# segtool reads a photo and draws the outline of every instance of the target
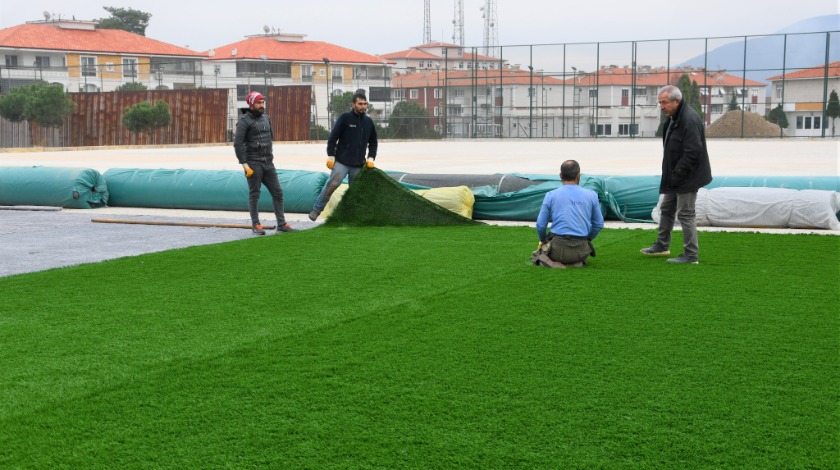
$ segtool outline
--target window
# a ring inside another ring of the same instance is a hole
[[[803,117],[801,116],[797,116],[796,119],[796,129],[803,129]]]
[[[344,71],[343,67],[339,66],[333,66],[332,68],[331,66],[333,80],[340,79],[338,80],[343,80],[343,71]]]
[[[306,65],[301,65],[300,69],[301,71],[301,77],[303,80],[307,80],[311,81],[313,74],[313,66],[310,64],[304,64]]]
[[[433,116],[435,116],[436,117],[440,115],[439,110],[440,108],[436,106],[433,109]]]
[[[6,55],[5,58],[5,66],[8,67],[17,67],[18,65],[18,57],[14,55]]]
[[[464,90],[462,89],[458,89],[452,90],[451,88],[448,93],[450,97],[457,98],[463,98],[464,96]]]
[[[126,78],[132,77],[131,78],[137,77],[137,59],[131,58],[122,58],[122,69],[123,77]]]
[[[611,135],[611,125],[609,124],[603,125],[605,124],[597,124],[597,135]],[[590,135],[596,135],[596,127],[594,124],[590,124]]]
[[[813,128],[811,126],[812,118],[808,116],[808,117],[803,118],[805,119],[804,127],[805,129],[809,129]]]
[[[775,98],[778,99],[782,99],[784,89],[783,85],[779,84],[780,85],[776,85],[775,90],[776,90],[776,94]]]
[[[369,93],[368,97],[370,101],[390,101],[390,88],[384,87],[370,86]]]
[[[253,62],[237,62],[236,67],[237,76],[258,76],[262,77],[266,74],[277,77],[291,77],[291,64],[288,62],[251,61]],[[333,73],[335,76],[335,69],[340,67],[333,68]],[[323,71],[320,76],[324,76]]]
[[[34,66],[38,68],[49,68],[50,66],[50,57],[48,56],[36,56],[35,59]]]
[[[820,129],[821,118],[820,116],[817,116],[813,117],[813,129]]]
[[[621,92],[621,96],[622,98],[626,98],[629,97],[629,89],[622,89]]]
[[[634,96],[641,97],[646,97],[647,95],[647,89],[643,87],[639,88],[635,88],[634,92]]]
[[[405,98],[405,89],[393,89],[393,95],[394,99],[399,100],[404,100]]]
[[[419,95],[418,90],[416,89],[411,89],[410,92],[410,99],[418,99]]]
[[[638,135],[639,124],[619,124],[619,135]]]
[[[460,106],[449,106],[451,107],[447,107],[447,115],[450,116],[462,116],[463,114],[463,108]]]
[[[260,85],[254,84],[250,85],[244,84],[246,85],[237,85],[237,100],[244,101],[246,96],[252,91],[258,92],[264,95],[267,95],[267,87],[261,84]],[[178,88],[178,84],[176,83],[176,88]],[[191,82],[189,85],[194,86]]]
[[[114,70],[114,64],[111,62],[106,62],[105,67],[106,71],[111,72],[115,71]]]
[[[589,97],[592,98],[597,98],[598,94],[598,90],[596,89],[590,89],[589,92]]]
[[[439,88],[434,88],[434,92],[433,97],[436,99],[440,99],[442,96],[441,89]]]
[[[722,104],[712,104],[710,107],[710,112],[713,114],[720,114],[724,112],[723,107],[725,106]]]
[[[86,77],[91,76],[95,77],[97,75],[96,68],[96,58],[91,56],[81,56],[81,74]]]

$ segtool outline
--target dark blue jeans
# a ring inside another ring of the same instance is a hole
[[[283,193],[275,166],[271,163],[249,161],[248,163],[254,174],[249,178],[247,178],[249,189],[249,211],[252,224],[260,223],[259,218],[258,204],[261,193],[261,186],[264,184],[272,198],[273,206],[278,226],[285,224]]]

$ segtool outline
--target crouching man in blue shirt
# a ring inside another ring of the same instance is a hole
[[[591,242],[605,226],[597,195],[594,191],[580,187],[580,165],[575,160],[567,160],[561,166],[560,175],[563,185],[545,195],[536,224],[536,228],[539,241],[538,249],[532,255],[532,264],[558,268],[573,266],[577,267],[586,265],[589,256],[596,256]],[[551,221],[550,231],[546,229]]]

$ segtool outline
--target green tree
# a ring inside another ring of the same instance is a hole
[[[138,82],[128,82],[116,87],[114,91],[120,92],[135,91],[145,91],[149,89],[145,84]]]
[[[21,122],[25,120],[24,110],[28,97],[25,93],[20,92],[20,88],[29,88],[28,87],[16,87],[8,94],[4,96],[0,96],[0,116],[12,122]]]
[[[329,107],[330,117],[331,115],[334,122],[340,114],[352,110],[352,99],[355,92],[344,92],[343,94],[337,95],[333,95],[330,100]],[[374,110],[373,106],[369,104],[368,109],[368,114]]]
[[[111,14],[111,18],[100,19],[97,27],[101,29],[116,29],[123,30],[140,35],[145,36],[145,31],[148,26],[152,14],[130,8],[106,7],[102,7]]]
[[[13,88],[10,93],[0,99],[0,116],[14,122],[27,121],[31,135],[35,136],[31,125],[36,124],[45,127],[59,127],[64,123],[64,119],[72,114],[74,107],[73,103],[61,85],[53,85],[40,81],[29,85]]]
[[[65,118],[72,114],[74,108],[74,104],[61,85],[33,85],[31,88],[31,95],[24,108],[24,115],[27,121],[36,123],[45,127],[58,127],[62,125]]]
[[[732,111],[741,109],[740,108],[738,104],[736,93],[733,92],[732,97],[729,103],[728,107],[728,111]]]
[[[320,125],[313,125],[310,129],[310,140],[314,141],[319,140],[325,140],[329,137],[329,132],[324,126]]]
[[[163,100],[158,100],[153,107],[149,102],[141,102],[125,110],[122,119],[122,124],[132,132],[141,133],[168,126],[171,122],[171,116],[168,105]]]
[[[683,101],[692,107],[697,112],[701,119],[705,119],[705,114],[702,109],[700,101],[699,87],[696,81],[692,81],[687,74],[683,74],[680,78],[677,85],[683,95]]]
[[[774,108],[770,112],[767,118],[767,121],[779,125],[781,129],[786,129],[789,125],[786,115],[782,108],[781,103]]]
[[[408,101],[400,101],[394,108],[388,120],[389,133],[389,137],[394,138],[429,138],[437,136],[430,126],[430,118],[427,111],[423,107],[416,103]]]
[[[835,134],[835,129],[834,120],[840,116],[840,100],[836,91],[832,90],[829,99],[826,110],[827,117],[831,118],[832,122],[832,138]]]

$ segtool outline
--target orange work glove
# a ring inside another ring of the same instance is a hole
[[[366,163],[367,167],[369,168],[373,168],[375,167],[374,160],[373,158],[368,157]]]
[[[326,164],[327,168],[331,170],[333,169],[335,162],[335,157],[331,156],[330,156],[327,161]]]
[[[253,174],[254,173],[253,171],[247,163],[243,163],[245,164],[242,164],[245,174],[246,178],[250,178]]]

